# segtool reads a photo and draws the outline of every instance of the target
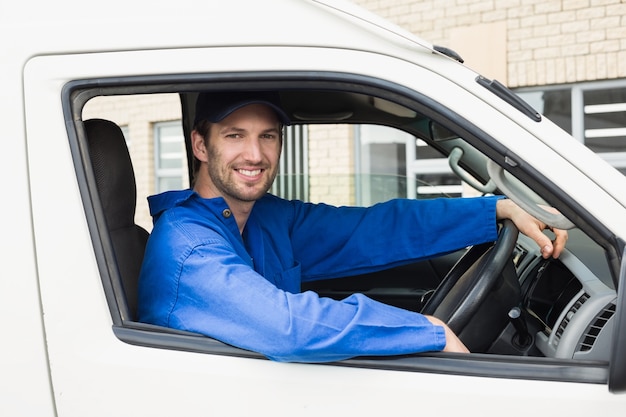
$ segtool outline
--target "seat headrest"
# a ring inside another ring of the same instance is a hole
[[[84,122],[88,140],[89,152],[101,202],[109,230],[114,230],[133,225],[134,221],[136,198],[136,188],[134,171],[124,136],[120,127],[111,121],[100,119],[91,119]]]

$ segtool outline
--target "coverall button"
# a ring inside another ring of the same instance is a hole
[[[223,217],[228,218],[232,215],[232,213],[230,209],[224,209],[222,213]]]

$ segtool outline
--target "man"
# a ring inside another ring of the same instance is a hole
[[[566,233],[555,229],[555,243],[541,232],[547,226],[530,216],[509,200],[492,197],[459,199],[395,200],[368,208],[333,207],[280,199],[267,193],[276,175],[282,140],[282,125],[290,123],[275,94],[260,93],[208,93],[200,95],[197,102],[195,127],[191,135],[193,152],[199,166],[192,190],[168,192],[149,198],[154,227],[146,251],[139,287],[139,313],[140,321],[201,333],[238,347],[259,352],[276,361],[318,362],[339,360],[361,355],[393,355],[435,350],[467,352],[466,347],[441,320],[379,303],[358,293],[340,301],[319,297],[313,292],[300,292],[300,282],[369,272],[442,254],[468,246],[497,239],[496,218],[509,218],[540,245],[544,257],[558,257],[565,244]]]

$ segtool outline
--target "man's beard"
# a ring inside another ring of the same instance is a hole
[[[248,187],[244,181],[234,181],[234,170],[229,166],[224,169],[220,169],[217,162],[218,158],[211,152],[209,155],[208,166],[207,168],[209,177],[215,186],[223,195],[239,201],[248,202],[253,202],[259,199],[268,192],[276,176],[277,172],[276,167],[272,172],[267,169],[261,171],[265,174],[269,173],[271,175],[266,175],[262,184],[257,183],[252,187]]]

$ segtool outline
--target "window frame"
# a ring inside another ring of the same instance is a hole
[[[262,355],[236,348],[207,337],[132,321],[122,317],[118,303],[120,298],[119,273],[112,266],[114,257],[92,174],[89,170],[88,153],[85,149],[85,134],[80,120],[80,112],[85,102],[92,96],[106,94],[141,94],[155,91],[168,92],[195,91],[218,82],[223,88],[241,88],[244,84],[249,87],[268,88],[290,88],[301,87],[302,80],[307,80],[310,88],[320,88],[325,85],[386,96],[401,97],[413,107],[436,121],[453,125],[471,143],[489,156],[506,155],[506,149],[485,132],[430,98],[401,86],[382,80],[353,74],[317,73],[313,83],[309,73],[289,72],[255,73],[241,74],[216,74],[199,76],[191,84],[189,75],[165,76],[146,76],[69,82],[64,88],[62,100],[67,119],[75,121],[68,128],[77,175],[98,264],[113,321],[113,332],[121,340],[130,344],[148,347],[259,359],[265,359]],[[357,358],[331,364],[338,366],[403,371],[533,380],[579,382],[594,384],[607,384],[609,369],[608,363],[485,354],[460,355],[438,352],[387,358]],[[516,170],[516,175],[523,177],[541,189],[544,194],[560,194],[550,184],[538,181],[539,175],[523,165]],[[600,235],[605,240],[611,233],[599,224],[594,224]],[[594,223],[594,219],[590,216],[586,221]]]

